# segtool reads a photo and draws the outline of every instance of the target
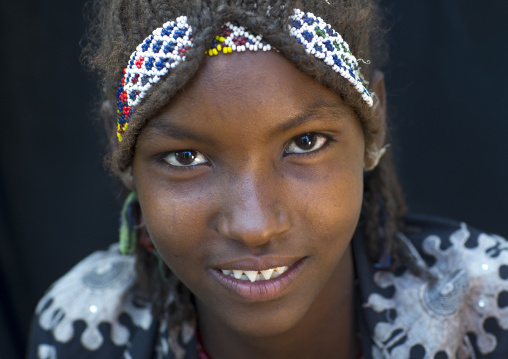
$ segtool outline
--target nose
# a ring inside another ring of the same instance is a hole
[[[224,206],[218,221],[218,232],[223,236],[241,242],[250,247],[261,246],[280,236],[290,228],[290,219],[281,199],[281,192],[277,193],[278,187],[274,180],[266,176],[261,176],[251,175],[249,176],[237,177],[230,182],[227,188],[227,192],[224,197]]]

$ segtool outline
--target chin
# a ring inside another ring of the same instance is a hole
[[[299,323],[302,319],[306,310],[296,308],[288,311],[288,307],[275,306],[269,310],[265,308],[260,310],[251,311],[251,313],[229,318],[225,318],[225,324],[234,331],[244,336],[262,338],[276,337],[286,333],[297,327]]]
[[[287,297],[271,302],[243,304],[235,303],[226,304],[223,302],[218,307],[214,307],[212,302],[209,297],[205,302],[198,299],[198,315],[202,321],[212,325],[214,331],[221,330],[232,335],[238,335],[253,338],[266,339],[282,335],[296,328],[308,312],[310,308],[312,301],[310,297],[306,300],[299,295],[297,300]]]

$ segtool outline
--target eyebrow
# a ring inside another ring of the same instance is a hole
[[[325,114],[331,115],[327,122],[337,122],[335,121],[343,122],[345,117],[348,115],[346,111],[344,111],[332,103],[324,101],[317,101],[307,108],[302,112],[291,118],[287,121],[281,124],[276,127],[275,132],[284,132],[292,128],[298,127],[308,122],[315,120],[316,115],[321,112],[325,112]]]
[[[193,140],[201,142],[206,142],[207,138],[196,133],[185,129],[175,124],[168,118],[162,118],[160,117],[148,122],[146,126],[147,129],[154,129],[159,133],[172,138],[180,140]],[[149,133],[149,136],[157,136],[157,134]]]
[[[282,133],[291,129],[312,121],[316,120],[316,115],[323,112],[331,117],[325,122],[343,122],[348,113],[340,108],[335,104],[324,101],[316,101],[297,115],[282,123],[276,126],[272,133]],[[180,140],[192,140],[202,142],[209,142],[208,137],[202,136],[193,131],[189,131],[175,124],[168,118],[159,117],[150,122],[146,125],[146,129],[152,129],[158,132],[156,134],[148,132],[148,137],[157,136],[159,134]]]

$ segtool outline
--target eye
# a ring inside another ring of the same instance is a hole
[[[193,150],[181,150],[179,151],[174,151],[170,153],[163,157],[163,160],[172,166],[179,167],[190,167],[200,165],[208,162],[204,155],[197,151]]]
[[[326,136],[321,134],[315,133],[306,133],[297,136],[291,140],[285,150],[285,154],[298,153],[306,153],[316,151],[323,147],[330,139]]]

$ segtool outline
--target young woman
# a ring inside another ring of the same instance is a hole
[[[112,136],[110,166],[130,191],[121,216],[120,244],[89,256],[52,286],[37,307],[30,344],[30,357],[153,358],[505,358],[508,354],[507,241],[450,221],[407,216],[387,148],[384,81],[379,69],[385,57],[378,6],[372,1],[290,1],[286,2],[216,1],[153,2],[120,0],[103,2],[87,54],[93,67],[101,73],[106,97],[103,108]]]

